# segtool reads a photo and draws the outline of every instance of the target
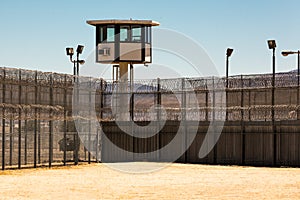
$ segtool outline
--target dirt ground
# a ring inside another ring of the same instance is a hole
[[[262,168],[248,167],[226,166],[214,166],[182,164],[172,164],[165,168],[151,173],[131,174],[114,170],[102,164],[93,164],[89,165],[84,165],[63,167],[16,170],[9,170],[0,172],[0,199],[105,199],[300,199],[300,169],[290,168]],[[132,163],[132,165],[152,165],[149,163]]]

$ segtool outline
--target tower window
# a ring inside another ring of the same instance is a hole
[[[115,40],[115,27],[113,26],[108,26],[107,29],[107,42],[114,42]]]
[[[121,42],[125,42],[129,41],[129,31],[130,33],[129,28],[129,26],[121,26],[120,29],[120,40]]]
[[[134,42],[141,42],[141,26],[132,26],[131,33],[131,41]]]

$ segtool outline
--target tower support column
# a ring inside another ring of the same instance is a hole
[[[118,119],[122,121],[128,121],[130,117],[129,108],[129,100],[128,81],[128,67],[129,63],[127,62],[120,62],[119,64],[120,76],[118,90],[118,107],[117,111]]]

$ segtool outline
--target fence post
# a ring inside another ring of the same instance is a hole
[[[37,109],[35,106],[35,112],[34,127],[34,168],[38,167],[37,166],[37,127],[38,129],[37,124]],[[38,102],[37,101],[38,86],[37,85],[37,71],[35,71],[35,104],[36,106]]]
[[[52,118],[53,112],[52,108],[50,108],[49,117],[50,117],[49,124],[49,167],[52,167],[53,153],[53,122]],[[49,93],[50,101],[50,106],[53,106],[53,74],[50,74],[50,89]]]
[[[100,126],[101,128],[101,123],[103,119],[103,110],[105,101],[104,100],[104,90],[105,88],[103,86],[104,82],[102,78],[101,77],[100,86]],[[103,140],[101,140],[103,138],[102,135],[102,131],[99,132],[98,128],[97,130],[97,151],[99,146],[100,146],[101,149],[99,149],[100,153],[100,159],[99,156],[97,161],[98,161],[102,160],[103,156],[102,157],[103,152],[102,151],[103,147],[104,143],[103,145]],[[100,139],[101,144],[99,145],[99,133],[100,135]]]
[[[18,129],[18,134],[19,132],[18,139],[18,167],[20,170],[21,166],[21,124],[22,126],[21,121],[21,108],[19,108],[19,112]],[[21,99],[22,93],[21,76],[21,69],[19,69],[19,105],[23,104],[22,103],[22,97]]]
[[[103,85],[104,83],[102,78],[101,77],[100,86],[100,128],[101,126],[101,125],[103,118],[104,99],[104,89]],[[102,160],[102,152],[103,144],[104,146],[102,139],[101,141],[102,137],[102,136],[98,134],[102,134],[102,131],[99,132],[98,128],[97,131],[97,155],[98,157],[98,152],[99,152],[100,152],[100,156],[97,158],[97,162],[103,161]],[[100,139],[101,144],[99,145],[99,137]],[[100,148],[99,151],[98,150],[98,147],[100,146],[101,150]]]
[[[42,139],[41,136],[42,138],[41,132],[42,134],[41,128],[42,130],[41,121],[41,114],[42,108],[39,108],[38,111],[38,116],[37,125],[38,129],[36,130],[38,130],[37,134],[38,138],[37,143],[38,147],[37,151],[38,149],[38,164],[41,164],[41,150],[42,142],[41,144]],[[38,87],[38,93],[37,93],[38,95],[37,100],[39,106],[41,103],[41,83]]]
[[[98,127],[96,130],[96,142],[97,140],[96,144],[95,153],[96,162],[97,164],[99,159],[98,155],[99,151],[98,152],[99,140],[99,136]]]
[[[38,149],[37,147],[38,157],[38,164],[41,164],[41,121],[40,119],[41,109],[39,109],[38,116],[39,116],[37,121],[37,125],[38,129],[36,130],[38,130],[37,135],[37,143]],[[40,101],[40,98],[39,99]]]
[[[267,78],[265,81],[265,100],[264,104],[267,105],[268,105],[267,102],[268,89],[267,88],[268,83],[267,82]],[[265,121],[267,121],[267,114],[268,112],[265,108]]]
[[[103,118],[103,112],[104,102],[103,104],[104,100],[104,93],[103,88],[104,90],[103,84],[103,80],[101,77],[100,86],[100,122]]]
[[[242,165],[245,165],[245,133],[244,116],[244,88],[243,75],[241,75],[241,126],[242,142]]]
[[[215,136],[215,127],[217,123],[215,123],[216,119],[215,113],[216,111],[215,106],[216,108],[215,101],[215,77],[212,77],[213,91],[213,111],[212,109],[213,115],[212,119],[213,121],[213,128],[214,138]],[[216,143],[213,150],[213,163],[216,164],[217,164],[217,148],[218,144]]]
[[[157,120],[158,136],[158,149],[161,149],[162,147],[162,141],[161,143],[162,138],[161,127],[160,123],[161,117],[161,87],[160,78],[157,78],[157,90],[156,95],[157,93],[156,97],[157,96],[156,102],[157,106]],[[161,151],[158,151],[158,160],[161,161]]]
[[[9,165],[12,166],[13,149],[13,121],[11,118],[9,121],[10,127],[9,131],[10,135],[9,136],[10,140],[9,144],[10,148],[9,152],[10,152],[9,156],[10,160],[9,161]],[[11,87],[10,89],[10,93],[12,94],[11,90]],[[11,96],[10,101],[12,100],[12,95]]]
[[[2,112],[3,116],[2,123],[2,170],[5,170],[5,145],[6,141],[5,132],[5,110],[6,110],[4,106]],[[6,76],[6,72],[4,67],[3,72],[3,76],[2,93],[2,102],[5,103],[6,86],[5,82]]]
[[[27,120],[27,109],[23,110],[25,111],[24,129],[24,164],[27,165],[27,130],[28,132],[27,125],[28,127]],[[28,98],[27,93],[28,95],[27,88],[27,84],[25,87],[25,105],[29,104],[28,103]]]
[[[12,166],[13,152],[14,144],[13,146],[14,140],[14,136],[13,138],[14,133],[14,129],[13,124],[14,126],[14,121],[11,119],[14,117],[10,116],[11,117],[9,121],[10,121],[10,138],[9,136],[10,140],[10,156],[9,156],[10,158],[9,165]],[[13,85],[12,84],[8,84],[10,85],[10,103],[12,103],[13,97],[13,91],[12,93],[13,87],[12,89]],[[13,114],[12,112],[11,114]]]
[[[182,78],[182,81],[181,86],[182,84],[181,93],[182,91],[181,96],[181,111],[182,119],[184,126],[183,134],[184,136],[184,140],[183,138],[184,144],[184,151],[185,149],[184,158],[184,163],[187,163],[187,157],[188,153],[187,146],[187,132],[186,115],[186,93],[185,89],[186,91],[185,84],[185,78]]]
[[[92,80],[90,77],[89,84],[89,106],[90,104],[89,109],[89,115],[88,124],[89,122],[88,127],[89,125],[88,130],[88,162],[90,165],[91,161],[91,152],[90,154],[91,148],[91,119],[92,121],[91,116],[91,92],[92,84]]]
[[[130,116],[132,121],[134,121],[134,87],[133,72],[133,66],[134,65],[130,64]]]
[[[66,156],[67,156],[66,154],[67,144],[66,140],[67,136],[67,76],[65,73],[64,82],[64,104],[63,102],[64,106],[64,137],[63,135],[64,147],[63,158],[64,166],[66,166]]]
[[[212,120],[215,121],[215,110],[216,112],[215,107],[215,87],[214,78],[216,77],[212,77],[212,81],[213,93],[213,100],[212,98],[213,103],[212,108],[213,106],[212,112],[213,110]]]
[[[208,121],[209,119],[209,114],[208,116],[209,111],[208,104],[208,96],[209,94],[207,82],[207,78],[206,77],[205,92],[205,106],[206,108],[205,121]]]
[[[248,96],[248,120],[250,123],[251,119],[251,78],[248,79],[249,81]]]
[[[275,75],[273,72],[272,85],[272,123],[273,139],[273,165],[276,166],[277,166],[277,135],[276,131],[275,116],[275,107],[274,109],[275,103]]]

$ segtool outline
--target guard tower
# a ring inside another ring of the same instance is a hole
[[[152,33],[151,29],[153,25],[158,27],[159,23],[151,20],[133,20],[89,20],[87,23],[96,27],[96,62],[106,64],[113,64],[113,80],[116,80],[119,84],[119,93],[126,93],[128,89],[128,67],[130,64],[130,85],[132,90],[133,80],[133,64],[146,64],[152,62]],[[120,103],[124,103],[126,100],[121,98]]]
[[[128,64],[146,64],[152,62],[152,48],[151,50],[152,42],[151,27],[160,25],[158,24],[160,23],[149,20],[90,20],[92,21],[87,21],[87,23],[96,27],[96,62],[105,64],[115,64],[119,65],[120,74],[116,78],[120,77],[124,77],[125,74],[128,73]]]

